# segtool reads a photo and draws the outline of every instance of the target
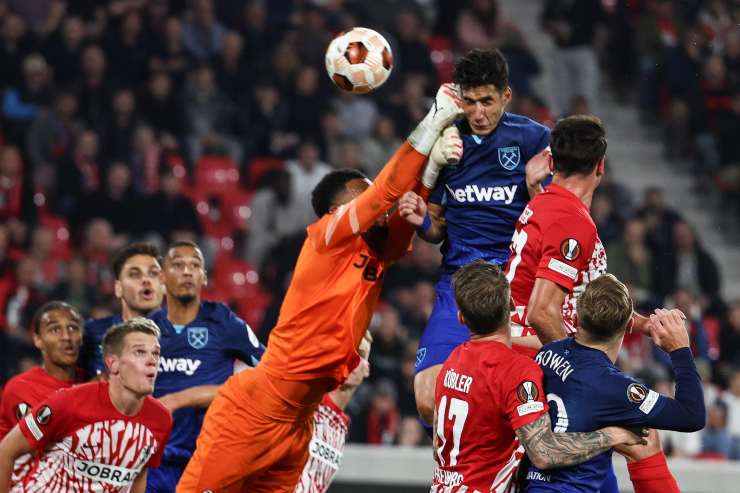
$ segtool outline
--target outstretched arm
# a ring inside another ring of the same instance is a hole
[[[182,408],[190,407],[207,408],[213,400],[220,389],[221,385],[201,385],[188,388],[181,391],[175,392],[162,396],[159,401],[172,412]]]
[[[552,431],[549,414],[545,413],[539,418],[531,423],[517,429],[516,434],[533,464],[541,470],[568,466],[582,463],[602,453],[619,444],[631,445],[644,443],[643,439],[625,429],[616,427],[608,427],[592,432],[566,433],[556,433]]]

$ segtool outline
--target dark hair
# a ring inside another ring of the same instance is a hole
[[[103,337],[101,344],[104,356],[111,354],[121,355],[123,347],[123,343],[126,336],[131,333],[138,332],[152,335],[159,339],[161,334],[160,330],[156,324],[151,320],[141,317],[137,317],[115,325],[108,329]]]
[[[507,62],[503,54],[497,49],[473,49],[465,54],[455,65],[453,75],[453,82],[459,85],[461,89],[466,89],[488,85],[493,85],[500,91],[504,90],[509,84],[509,70]]]
[[[633,315],[633,303],[627,287],[614,276],[610,274],[604,274],[588,283],[585,290],[577,299],[578,326],[594,341],[607,342],[611,341],[622,334]]]
[[[462,267],[455,272],[452,277],[455,297],[458,307],[464,318],[468,328],[473,334],[483,335],[492,333],[506,324],[510,316],[510,287],[505,275],[499,267],[481,260],[477,260]]]
[[[83,319],[79,312],[71,305],[62,301],[50,301],[41,306],[34,314],[31,324],[34,333],[39,334],[41,321],[44,315],[50,312],[58,310],[66,310],[72,314],[72,316],[82,324]]]
[[[589,115],[574,115],[558,121],[551,133],[551,147],[555,171],[567,177],[574,174],[587,175],[593,172],[600,160],[605,156],[607,145],[604,126],[599,118]]]
[[[137,242],[126,246],[117,252],[113,259],[112,264],[113,271],[116,279],[119,279],[124,265],[131,257],[138,255],[143,255],[150,256],[161,264],[161,255],[159,250],[156,245],[148,242]]]
[[[346,183],[353,179],[366,179],[367,177],[361,172],[355,169],[346,169],[341,169],[335,170],[325,175],[312,191],[311,202],[313,208],[316,215],[320,218],[327,214],[333,205],[339,193],[346,190]]]
[[[199,246],[195,242],[190,240],[183,239],[181,240],[177,240],[169,244],[166,251],[165,256],[165,260],[167,260],[171,251],[176,248],[181,247],[188,247],[197,250],[202,258],[204,257],[202,251]]]

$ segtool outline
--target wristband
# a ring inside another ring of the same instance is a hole
[[[432,221],[428,213],[425,216],[423,221],[421,225],[417,228],[417,232],[421,233],[419,234],[424,234],[430,229],[432,225]]]

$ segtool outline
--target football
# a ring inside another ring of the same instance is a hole
[[[393,58],[390,46],[386,39],[379,33],[371,29],[360,27],[356,27],[340,34],[332,40],[327,49],[325,59],[327,73],[335,85],[341,89],[349,92],[361,94],[367,93],[379,87],[388,79],[393,67]]]

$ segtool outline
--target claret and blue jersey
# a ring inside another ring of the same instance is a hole
[[[549,145],[550,133],[548,128],[526,117],[505,112],[498,125],[489,136],[479,136],[471,133],[465,121],[458,123],[463,142],[463,156],[458,165],[445,167],[430,198],[430,202],[443,207],[446,224],[446,237],[442,246],[442,276],[436,288],[437,296],[434,308],[421,340],[417,354],[416,371],[420,372],[427,368],[444,362],[455,347],[469,339],[468,330],[457,321],[457,307],[453,295],[450,276],[460,267],[479,259],[502,265],[508,261],[510,244],[516,222],[529,200],[525,172],[526,162]]]
[[[529,200],[525,177],[525,165],[532,157],[549,145],[549,131],[546,127],[520,115],[504,113],[496,129],[489,136],[478,136],[469,132],[466,122],[459,124],[463,143],[463,157],[458,165],[446,167],[441,174],[429,202],[443,206],[447,227],[447,236],[442,247],[444,272],[450,274],[458,268],[480,258],[499,264],[505,263],[509,255],[509,247],[515,223]]]

